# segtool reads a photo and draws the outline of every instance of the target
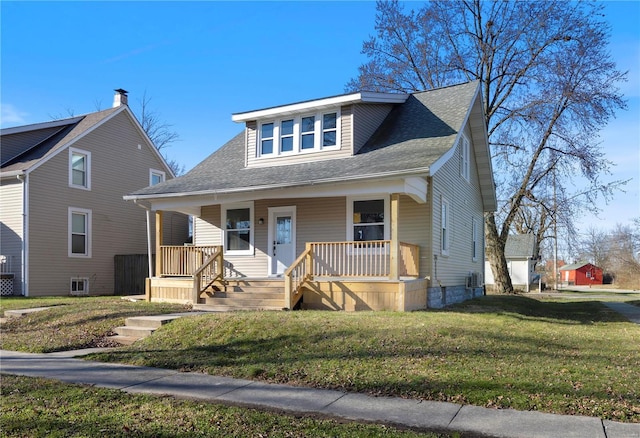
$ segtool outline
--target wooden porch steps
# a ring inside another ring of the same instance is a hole
[[[284,307],[284,281],[279,279],[240,279],[238,280],[229,280],[223,290],[210,290],[206,292],[208,296],[204,297],[203,302],[195,305],[193,310],[218,311],[257,310],[282,310]]]

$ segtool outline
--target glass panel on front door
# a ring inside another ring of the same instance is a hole
[[[277,226],[276,230],[277,230],[276,240],[278,245],[285,244],[291,244],[291,217],[277,217]]]

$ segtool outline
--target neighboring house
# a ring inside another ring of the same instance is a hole
[[[521,234],[517,235],[508,235],[505,245],[505,257],[512,284],[515,288],[522,289],[529,293],[531,284],[539,280],[539,275],[535,273],[536,265],[538,261],[538,256],[536,253],[536,238],[534,234]],[[485,260],[485,283],[490,286],[495,284],[494,277],[488,260]]]
[[[192,248],[158,248],[157,276],[149,280],[149,299],[212,304],[231,303],[241,295],[232,293],[258,284],[273,289],[272,300],[254,302],[252,307],[293,308],[300,302],[303,308],[340,309],[386,309],[407,310],[441,306],[483,293],[482,278],[484,263],[483,214],[497,207],[479,82],[475,82],[411,94],[360,92],[234,114],[231,119],[246,126],[243,131],[182,177],[134,192],[124,198],[156,211],[156,221],[161,219],[164,212],[175,211],[194,215]]]
[[[578,263],[563,266],[559,269],[560,273],[560,281],[566,285],[574,285],[578,286],[582,285],[603,284],[603,270],[600,268],[588,262],[580,262]]]
[[[3,271],[11,271],[13,278],[10,294],[29,296],[62,295],[102,295],[114,293],[114,256],[124,254],[147,254],[147,216],[143,210],[121,198],[128,192],[173,178],[173,174],[126,104],[126,91],[117,89],[113,108],[66,119],[4,129],[0,131],[1,156],[0,175],[0,217],[1,229],[0,252],[6,261]],[[177,214],[168,219],[174,223],[165,227],[165,243],[183,243],[188,236],[187,216]]]

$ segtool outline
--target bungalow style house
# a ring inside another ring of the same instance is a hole
[[[44,296],[51,295],[114,295],[114,255],[147,254],[147,213],[121,197],[134,190],[161,182],[174,176],[170,168],[154,146],[127,105],[127,93],[123,90],[116,90],[113,108],[65,119],[3,129],[0,133],[1,150],[0,179],[0,206],[2,279],[4,295]],[[188,237],[188,218],[182,214],[168,215],[164,243],[184,243]]]
[[[580,286],[589,285],[589,286],[594,284],[599,285],[603,285],[603,270],[600,268],[588,262],[579,262],[572,264],[563,266],[559,269],[560,275],[560,280],[563,284],[568,286],[571,285]]]
[[[505,245],[505,256],[510,277],[513,287],[529,293],[532,284],[538,281],[540,277],[535,271],[538,260],[536,245],[536,236],[533,234],[508,235]],[[485,284],[490,287],[495,284],[491,267],[487,261],[485,261]]]
[[[482,275],[484,268],[483,214],[497,207],[479,82],[470,83],[410,94],[359,92],[233,114],[231,120],[244,124],[244,130],[182,177],[130,193],[124,198],[155,211],[158,225],[166,212],[175,211],[193,215],[193,246],[156,247],[156,276],[147,281],[148,300],[190,302],[198,307],[363,310],[409,310],[438,307],[483,294]]]

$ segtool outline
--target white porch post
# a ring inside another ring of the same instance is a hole
[[[390,280],[399,280],[399,237],[398,228],[399,206],[399,194],[395,193],[391,195],[391,234],[390,263]]]

